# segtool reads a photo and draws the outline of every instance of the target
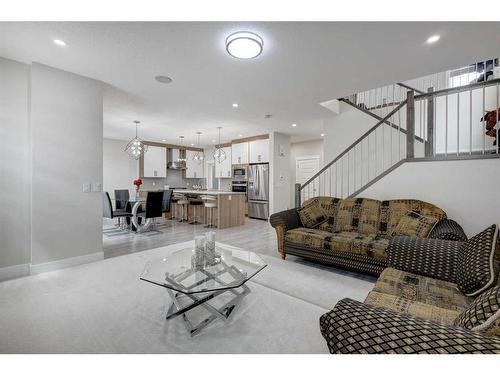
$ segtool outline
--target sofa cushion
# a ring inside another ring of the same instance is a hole
[[[379,237],[376,235],[361,234],[356,232],[340,232],[336,233],[331,233],[331,235],[325,238],[324,247],[327,249],[335,251],[341,251],[365,255],[371,258],[374,258],[382,260],[386,260],[388,256],[387,253],[387,249],[389,246],[389,239]]]
[[[473,331],[480,331],[492,336],[496,335],[500,336],[500,284],[484,292],[478,297],[457,317],[453,323],[456,326],[472,330]]]
[[[438,207],[429,203],[418,200],[406,199],[401,199],[397,200],[390,200],[382,201],[380,205],[380,210],[378,228],[378,235],[391,235],[393,230],[399,222],[401,217],[409,211],[413,211],[427,217],[433,217],[441,220],[446,218],[446,213]]]
[[[381,238],[374,235],[364,235],[354,232],[342,232],[334,233],[323,231],[317,229],[301,228],[296,228],[286,232],[285,240],[290,243],[299,244],[303,246],[342,252],[364,255],[373,258],[383,260],[387,259],[387,249],[389,245],[389,240],[385,238]]]
[[[318,199],[311,199],[307,203],[297,210],[299,216],[303,226],[307,228],[315,228],[328,219],[328,217],[320,203]]]
[[[363,303],[376,307],[381,307],[400,312],[405,313],[444,324],[450,324],[459,316],[460,312],[456,310],[447,309],[413,300],[389,294],[371,291]]]
[[[438,221],[438,219],[433,217],[427,217],[420,214],[414,211],[409,211],[401,217],[399,223],[396,225],[391,234],[392,236],[396,236],[400,235],[413,237],[426,238]]]
[[[380,209],[380,201],[366,198],[349,198],[343,200],[340,202],[337,216],[335,220],[335,231],[355,231],[364,234],[377,234],[378,230],[379,215]]]
[[[304,246],[316,248],[324,248],[325,237],[326,238],[332,235],[331,233],[317,229],[313,229],[300,227],[295,229],[289,230],[286,233],[285,237],[285,241],[297,244]]]
[[[455,283],[445,281],[415,274],[391,268],[386,268],[381,274],[372,291],[383,293],[434,306],[449,310],[454,310],[460,313],[473,301],[459,291]]]
[[[458,255],[457,280],[457,285],[462,292],[469,296],[476,296],[492,286],[497,277],[494,260],[495,256],[495,251],[498,250],[498,229],[497,225],[492,225],[475,236],[466,241],[462,246]]]

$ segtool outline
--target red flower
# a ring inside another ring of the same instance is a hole
[[[137,180],[136,178],[133,182],[134,185],[138,187],[139,187],[143,184],[143,180],[139,178]]]

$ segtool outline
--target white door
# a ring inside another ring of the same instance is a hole
[[[311,156],[297,157],[296,160],[296,183],[303,185],[319,171],[320,167],[320,159],[319,155],[315,155]],[[315,181],[306,187],[303,192],[302,199],[303,201],[311,197],[316,196],[319,194],[318,190],[319,182],[317,178]]]

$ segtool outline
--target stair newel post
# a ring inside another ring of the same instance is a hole
[[[295,186],[295,208],[300,208],[301,206],[301,185],[300,183],[296,183]]]
[[[407,108],[406,125],[407,129],[406,140],[407,159],[413,159],[415,154],[414,153],[415,124],[415,108],[414,95],[414,91],[407,91],[407,102],[406,106]]]
[[[425,157],[434,157],[434,96],[430,95],[427,100],[427,140],[425,144]],[[427,91],[431,93],[435,90],[431,86]]]

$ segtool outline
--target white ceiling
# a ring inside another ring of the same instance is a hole
[[[100,80],[108,84],[105,94],[104,113],[104,137],[128,140],[134,133],[133,120],[141,120],[140,136],[147,140],[178,142],[178,136],[185,135],[188,143],[194,142],[197,130],[202,132],[203,143],[208,144],[217,136],[216,126],[223,126],[223,141],[277,130],[292,135],[293,140],[317,139],[322,131],[322,119],[332,114],[318,103],[358,91],[441,71],[500,54],[500,23],[341,23],[284,22],[268,23],[195,22],[59,23],[16,23],[0,22],[0,56],[29,63],[34,61]],[[226,36],[239,29],[257,32],[264,40],[264,52],[256,59],[248,61],[234,59],[226,53],[224,43]],[[165,86],[156,82],[153,78],[159,74],[170,76],[174,82]],[[426,45],[425,40],[433,34],[441,34],[441,40],[433,45]],[[68,46],[59,48],[51,41],[56,38],[64,40]],[[237,109],[232,108],[232,102],[240,103]],[[272,119],[265,119],[264,114],[272,114]]]

